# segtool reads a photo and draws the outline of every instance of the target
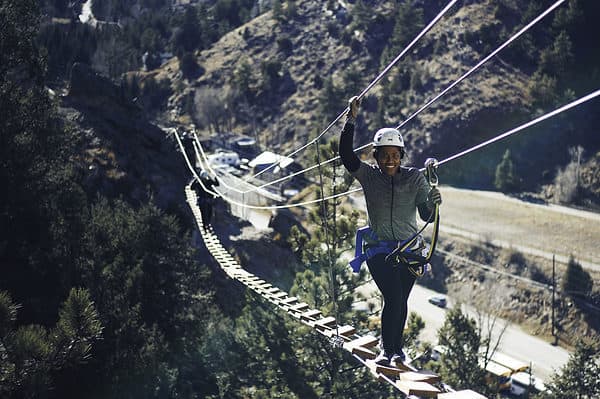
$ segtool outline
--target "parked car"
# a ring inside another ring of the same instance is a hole
[[[442,345],[437,345],[432,348],[431,353],[431,359],[435,361],[438,361],[442,358],[440,357],[446,353],[447,353],[447,347]]]
[[[433,304],[442,308],[445,308],[447,304],[447,300],[445,296],[441,295],[433,295],[428,298],[428,301]]]

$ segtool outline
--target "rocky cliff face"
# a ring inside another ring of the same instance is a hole
[[[167,208],[183,200],[181,194],[187,175],[183,161],[176,151],[176,142],[161,129],[149,122],[141,109],[122,95],[121,89],[108,79],[97,74],[89,66],[82,64],[74,64],[72,71],[68,94],[62,98],[61,111],[65,116],[81,134],[81,146],[79,162],[84,172],[84,185],[89,193],[100,193],[109,197],[122,197],[134,203],[147,200],[151,196],[159,207]]]

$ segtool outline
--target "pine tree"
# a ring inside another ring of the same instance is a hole
[[[37,397],[44,396],[52,383],[53,374],[59,370],[76,365],[85,361],[89,358],[93,346],[101,336],[102,328],[97,311],[87,290],[82,289],[72,289],[68,297],[62,306],[56,326],[50,329],[34,324],[22,325],[16,328],[17,306],[6,291],[0,291],[0,375],[0,393],[9,397]]]
[[[593,281],[589,273],[585,271],[579,263],[572,257],[570,257],[563,279],[563,291],[568,295],[575,297],[584,297],[592,292],[593,285]]]
[[[371,15],[372,15],[372,11],[365,5],[363,0],[357,0],[351,10],[352,20],[350,27],[351,31],[358,29],[359,30],[365,30],[368,28]]]
[[[283,20],[283,12],[282,7],[281,0],[273,0],[272,3],[272,16],[275,21],[280,22]]]
[[[387,47],[387,51],[382,52],[382,57],[386,57],[381,61],[386,64],[390,61],[416,36],[423,25],[423,9],[420,7],[416,7],[408,2],[404,2],[397,5],[396,13],[394,23],[394,28]]]
[[[540,398],[557,399],[590,399],[600,397],[600,358],[598,344],[583,339],[577,341],[575,351],[570,355],[568,363],[562,367],[560,371],[553,375],[551,379],[547,384],[548,391],[536,396]]]
[[[403,337],[404,339],[404,347],[410,351],[416,352],[417,348],[418,338],[421,332],[425,327],[425,323],[421,316],[414,312],[410,312],[406,324],[406,330]]]
[[[517,188],[516,179],[514,173],[514,167],[513,162],[511,157],[511,153],[508,148],[505,152],[501,161],[496,168],[494,184],[496,188],[500,191],[505,192],[510,192]]]
[[[441,367],[440,374],[444,382],[457,389],[472,389],[478,392],[486,392],[488,388],[486,387],[484,370],[479,365],[479,360],[478,356],[480,345],[480,336],[478,332],[475,320],[462,313],[460,306],[455,306],[446,314],[446,318],[443,325],[438,332],[439,344],[447,347],[447,352],[441,357]]]
[[[569,35],[563,30],[556,38],[552,46],[542,51],[539,69],[540,72],[545,73],[558,78],[562,78],[569,70],[569,66],[572,65],[574,58],[572,51],[572,44]]]
[[[333,80],[328,76],[323,83],[323,87],[318,98],[320,116],[323,120],[328,121],[336,117],[342,109],[345,101],[340,93],[340,90],[334,85]]]

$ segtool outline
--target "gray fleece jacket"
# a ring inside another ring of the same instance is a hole
[[[417,208],[425,206],[431,208],[426,200],[430,187],[422,173],[416,168],[401,166],[396,174],[392,177],[381,172],[377,165],[370,165],[359,160],[352,150],[354,127],[353,123],[347,122],[342,132],[339,147],[340,156],[345,167],[359,182],[362,186],[365,198],[370,226],[376,234],[379,240],[404,240],[409,238],[417,232],[416,215]]]

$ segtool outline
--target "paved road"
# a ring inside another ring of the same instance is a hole
[[[524,362],[532,362],[532,371],[535,376],[547,380],[555,370],[557,370],[568,361],[569,352],[562,348],[553,346],[547,342],[524,332],[517,326],[509,325],[502,338],[499,351]],[[437,331],[443,324],[446,310],[429,303],[426,298],[436,293],[426,288],[416,285],[409,299],[409,309],[418,313],[425,320],[426,328],[421,338],[434,344],[437,340]],[[498,321],[496,325],[496,336],[504,325],[506,321]],[[463,310],[477,319],[472,308]],[[451,296],[448,300],[450,308],[453,304]]]

